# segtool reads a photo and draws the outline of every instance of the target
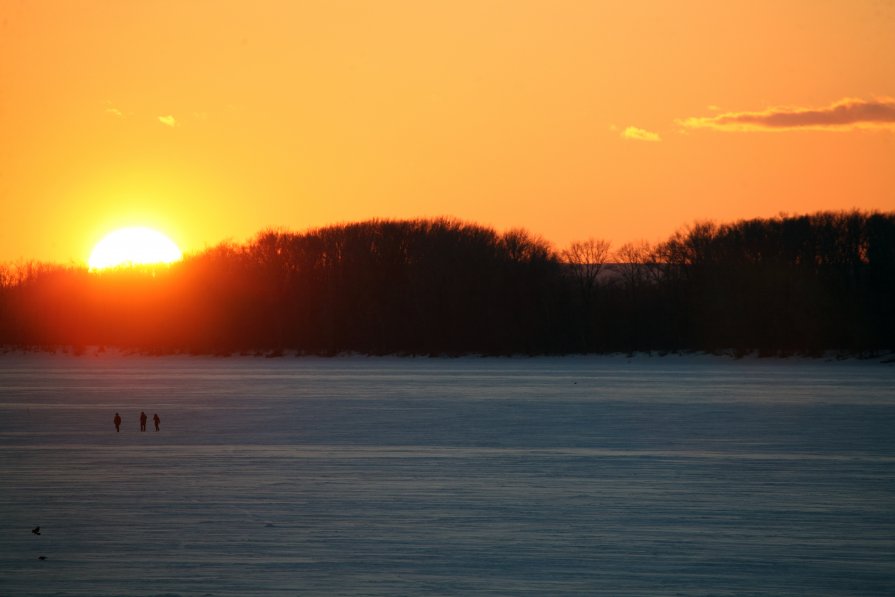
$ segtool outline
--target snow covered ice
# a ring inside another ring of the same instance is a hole
[[[8,354],[0,357],[0,595],[92,596],[401,595],[793,595],[836,596],[893,595],[895,581],[895,366],[871,361],[779,360],[676,356],[450,359],[372,358],[231,358]],[[139,411],[149,415],[148,432],[139,432]],[[114,412],[122,413],[121,433],[114,432]],[[154,413],[161,416],[161,432],[152,430]]]

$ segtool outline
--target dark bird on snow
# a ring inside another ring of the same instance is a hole
[[[40,526],[38,526],[34,528],[31,532],[36,535],[40,535]]]

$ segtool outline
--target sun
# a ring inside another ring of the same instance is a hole
[[[89,269],[97,270],[122,266],[128,266],[172,263],[182,259],[182,253],[175,243],[161,232],[145,227],[129,227],[116,230],[108,234],[99,242],[95,246],[88,261]]]

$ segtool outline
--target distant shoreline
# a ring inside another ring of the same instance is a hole
[[[607,241],[593,238],[560,250],[525,230],[498,231],[487,226],[450,219],[367,220],[298,233],[268,230],[243,245],[221,245],[162,269],[113,268],[98,275],[72,267],[28,265],[0,271],[0,346],[84,352],[91,346],[116,346],[140,352],[278,357],[294,350],[304,355],[335,356],[346,353],[405,356],[627,354],[631,351],[703,351],[742,359],[758,350],[757,357],[826,356],[873,357],[895,349],[895,213],[850,211],[747,220],[726,224],[704,222],[682,229],[660,244],[623,247],[612,253]]]
[[[830,350],[817,354],[794,353],[790,354],[763,354],[759,351],[740,351],[732,349],[711,352],[694,350],[548,354],[508,354],[504,355],[467,353],[461,354],[368,354],[356,352],[343,352],[332,354],[318,354],[304,353],[294,350],[263,350],[226,353],[144,351],[114,347],[101,347],[97,346],[75,347],[68,346],[28,348],[5,346],[0,348],[0,361],[9,357],[46,356],[67,357],[85,359],[169,358],[173,357],[215,359],[225,360],[230,358],[283,360],[288,359],[322,359],[326,360],[354,358],[423,360],[430,359],[450,360],[459,359],[514,360],[539,359],[562,359],[566,358],[631,360],[656,359],[678,360],[685,359],[772,362],[776,361],[829,362],[856,361],[895,365],[895,351],[889,350],[862,353],[846,351]]]

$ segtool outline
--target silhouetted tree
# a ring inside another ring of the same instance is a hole
[[[747,220],[726,224],[699,222],[678,231],[654,247],[644,243],[624,245],[610,257],[608,243],[594,239],[575,243],[558,255],[545,240],[520,229],[500,234],[489,228],[450,219],[364,221],[304,231],[264,230],[246,244],[223,243],[165,267],[122,268],[100,272],[31,262],[0,267],[0,343],[21,346],[111,345],[153,353],[181,352],[229,354],[235,352],[282,354],[286,349],[321,355],[352,351],[374,354],[533,354],[620,350],[731,349],[771,354],[839,349],[857,352],[895,348],[895,214],[854,211]]]

